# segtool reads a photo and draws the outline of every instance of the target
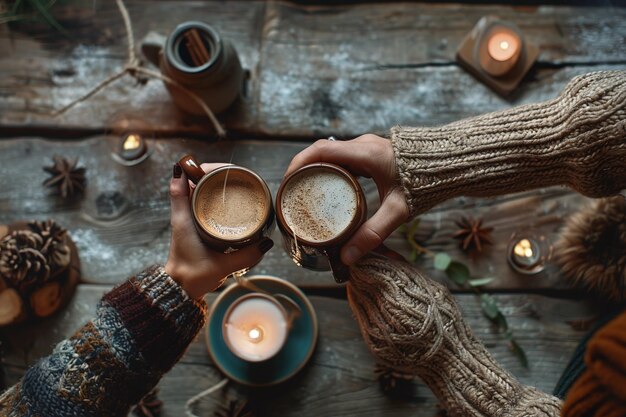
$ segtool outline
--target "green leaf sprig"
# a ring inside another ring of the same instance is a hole
[[[411,247],[410,261],[414,262],[418,260],[419,255],[425,255],[432,259],[434,268],[444,272],[448,278],[461,287],[473,290],[480,298],[482,311],[485,317],[489,320],[501,331],[508,342],[509,348],[514,355],[517,356],[522,366],[528,369],[528,360],[524,350],[515,338],[509,326],[506,318],[500,309],[495,299],[490,295],[482,291],[481,287],[488,284],[495,279],[491,277],[479,278],[472,278],[470,271],[467,265],[459,261],[453,259],[446,253],[440,252],[436,253],[429,250],[418,243],[415,239],[415,235],[420,222],[420,218],[417,218],[408,225],[405,225],[402,231]]]
[[[53,16],[50,12],[51,7],[58,1],[56,0],[15,0],[9,10],[5,12],[0,12],[0,24],[16,21],[41,18],[49,25],[54,28],[62,34],[67,37],[69,36],[67,32]]]

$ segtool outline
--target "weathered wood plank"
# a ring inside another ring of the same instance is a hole
[[[147,161],[135,167],[125,167],[116,163],[109,155],[116,147],[118,138],[101,136],[81,141],[68,142],[21,138],[0,140],[0,224],[24,219],[52,217],[69,229],[79,249],[84,281],[92,283],[117,283],[148,265],[165,262],[169,246],[169,198],[167,192],[172,163],[186,153],[193,153],[203,161],[232,161],[257,171],[266,181],[274,194],[292,157],[307,146],[303,143],[286,142],[230,141],[209,144],[198,140],[178,140],[160,139],[149,142],[153,153]],[[506,261],[506,247],[511,234],[517,230],[533,226],[554,240],[564,218],[583,204],[586,199],[565,189],[555,188],[511,195],[493,199],[478,199],[462,198],[444,203],[424,216],[418,234],[431,250],[448,252],[455,258],[468,262],[474,275],[497,277],[487,288],[501,290],[553,290],[566,288],[563,279],[554,266],[535,277],[525,277],[512,272]],[[47,165],[54,154],[80,158],[81,163],[87,167],[87,191],[83,197],[70,203],[49,195],[40,183],[47,177],[40,167]],[[335,287],[334,282],[328,273],[315,272],[297,268],[282,250],[280,233],[276,230],[273,237],[277,245],[253,271],[280,276],[305,287]],[[485,226],[494,226],[494,247],[488,247],[483,256],[472,260],[459,250],[457,242],[450,237],[456,229],[454,222],[463,216],[485,217]],[[95,204],[99,196],[116,191],[127,201],[127,209],[113,219],[103,220],[101,211],[107,208]],[[373,181],[365,180],[363,184],[366,192],[370,214],[378,208],[378,195]],[[401,234],[395,233],[386,243],[406,256],[410,249]],[[420,262],[427,272],[437,279],[445,280],[444,275],[434,270],[429,259]]]
[[[379,387],[374,372],[374,361],[364,344],[346,301],[319,297],[310,297],[319,318],[320,332],[319,344],[310,365],[292,381],[277,388],[266,390],[249,390],[230,384],[224,393],[230,397],[255,398],[260,401],[260,415],[303,416],[337,415],[348,416],[376,415],[381,416],[435,416],[436,399],[420,381],[414,381],[412,391],[400,398],[392,398],[384,394]],[[501,305],[518,340],[525,350],[530,360],[530,369],[523,369],[516,358],[509,352],[505,342],[482,315],[478,301],[471,295],[459,295],[457,298],[470,325],[498,361],[517,376],[523,383],[533,385],[550,393],[583,333],[575,330],[566,322],[575,319],[590,319],[594,314],[584,303],[527,295],[499,295],[495,297]],[[13,331],[10,335],[14,350],[6,359],[10,373],[9,383],[14,383],[21,375],[24,369],[39,357],[49,354],[54,344],[71,334],[93,314],[97,300],[109,287],[81,285],[69,307],[58,315],[41,323]],[[209,361],[203,337],[198,337],[180,362],[160,383],[160,396],[164,403],[165,416],[179,416],[184,414],[184,404],[192,396],[216,383],[222,378]],[[196,411],[197,415],[212,415],[216,406],[223,402],[221,391],[198,403]]]
[[[0,124],[6,125],[51,127],[101,131],[110,129],[120,115],[142,117],[163,134],[190,132],[203,134],[210,130],[209,123],[202,118],[195,118],[182,113],[173,105],[161,80],[152,80],[142,87],[131,77],[127,76],[119,80],[93,98],[55,119],[51,113],[81,96],[100,81],[120,70],[126,64],[126,36],[120,14],[115,2],[98,2],[93,10],[84,10],[76,19],[65,22],[72,36],[72,41],[65,41],[55,31],[32,34],[28,27],[10,32],[10,36],[0,34]],[[127,6],[132,19],[136,44],[151,30],[167,35],[177,24],[190,20],[204,20],[212,25],[236,47],[244,68],[251,71],[250,85],[245,99],[235,105],[231,116],[225,117],[226,125],[231,126],[230,117],[253,123],[256,118],[256,84],[261,39],[260,34],[265,12],[265,2],[227,2],[128,1]]]
[[[252,71],[248,97],[223,116],[226,127],[235,135],[260,135],[278,138],[306,138],[336,134],[348,137],[371,131],[381,133],[394,124],[439,124],[468,116],[553,97],[572,76],[599,69],[625,67],[626,9],[616,8],[531,7],[447,5],[403,3],[330,6],[304,6],[285,3],[235,2],[161,2],[129,1],[136,39],[151,30],[167,31],[181,21],[199,18],[215,25],[238,49],[245,67]],[[15,127],[107,130],[120,114],[142,116],[162,134],[183,133],[208,136],[211,129],[206,119],[188,117],[176,110],[160,80],[152,80],[142,86],[127,78],[120,80],[93,98],[57,119],[51,118],[48,113],[63,106],[121,67],[125,59],[124,35],[120,19],[112,1],[97,4],[97,13],[75,29],[74,38],[82,43],[50,42],[50,34],[34,37],[22,32],[0,40],[0,125]],[[501,99],[453,63],[455,49],[480,16],[492,13],[518,23],[530,40],[541,47],[540,64],[511,101]]]

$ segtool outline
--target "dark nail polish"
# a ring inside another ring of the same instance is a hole
[[[182,168],[177,162],[173,167],[173,178],[180,178],[182,174]]]
[[[272,239],[266,238],[258,245],[259,250],[263,253],[267,253],[274,245],[274,243]]]

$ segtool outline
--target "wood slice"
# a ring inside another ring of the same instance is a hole
[[[26,316],[24,310],[24,304],[22,299],[18,292],[13,288],[7,288],[0,293],[0,326],[10,325],[23,320]]]
[[[13,325],[24,321],[32,317],[47,317],[53,314],[67,304],[72,297],[80,280],[80,261],[78,255],[78,250],[69,233],[67,235],[67,244],[70,249],[70,262],[67,268],[61,271],[53,272],[54,278],[36,289],[30,295],[20,294],[11,287],[0,293],[0,297],[6,292],[10,290],[14,291],[16,296],[20,299],[21,313],[15,316],[12,320],[4,322],[0,314],[0,326]],[[24,221],[18,221],[7,226],[9,233],[18,230],[28,230],[28,222]],[[5,296],[12,297],[13,293]],[[0,283],[0,290],[2,287],[2,283]]]

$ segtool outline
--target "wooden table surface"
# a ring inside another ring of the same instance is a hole
[[[575,75],[597,70],[626,68],[626,8],[604,8],[480,6],[455,4],[373,3],[333,6],[309,6],[276,2],[127,1],[137,40],[151,30],[167,33],[181,21],[199,19],[212,24],[233,43],[250,75],[245,96],[220,118],[230,134],[227,140],[216,141],[210,124],[203,118],[187,116],[175,108],[161,82],[153,79],[141,86],[128,76],[58,118],[50,113],[75,99],[125,63],[125,31],[114,2],[101,2],[83,9],[61,10],[59,17],[72,35],[68,41],[44,26],[0,26],[0,223],[52,217],[68,228],[80,251],[83,279],[69,307],[49,320],[4,332],[11,344],[6,361],[10,382],[15,382],[27,367],[88,319],[102,293],[149,264],[166,261],[169,242],[169,204],[167,190],[172,163],[185,153],[195,153],[202,161],[232,161],[256,170],[268,183],[274,193],[291,158],[316,138],[334,134],[346,139],[368,132],[384,134],[395,124],[435,125],[494,110],[551,98]],[[567,216],[588,200],[563,188],[556,187],[489,199],[464,198],[446,202],[423,216],[418,233],[430,250],[447,252],[470,265],[473,275],[497,278],[486,287],[496,298],[531,362],[528,370],[522,367],[501,336],[482,315],[476,296],[462,292],[426,260],[418,262],[433,278],[446,283],[456,294],[465,317],[496,358],[523,381],[550,392],[584,331],[571,323],[591,319],[598,313],[581,294],[570,290],[554,264],[536,276],[522,276],[510,270],[505,258],[506,247],[513,232],[534,227],[554,241]],[[320,341],[310,365],[294,381],[269,390],[252,390],[229,383],[226,396],[256,399],[259,415],[335,416],[436,415],[436,399],[419,380],[400,396],[389,396],[380,389],[374,373],[374,361],[363,344],[341,288],[327,274],[298,269],[277,245],[252,272],[280,276],[298,285],[310,295],[320,320]],[[491,13],[515,22],[542,51],[538,61],[511,99],[502,99],[457,66],[453,55],[462,38],[481,16]],[[178,365],[159,383],[166,416],[182,416],[185,401],[222,378],[209,360],[203,338],[198,338]],[[78,158],[87,168],[88,187],[84,197],[68,202],[47,194],[40,184],[47,177],[41,169],[56,154]],[[110,157],[120,138],[111,133],[121,117],[140,117],[154,129],[149,160],[135,167],[121,166]],[[468,259],[451,237],[461,216],[482,217],[493,230],[494,244],[478,259]],[[197,404],[197,415],[210,415],[225,398],[217,393]],[[377,208],[377,192],[372,182],[363,181],[371,213]],[[410,249],[398,232],[388,239],[388,245],[406,255]],[[124,202],[115,218],[104,218],[115,193]]]

